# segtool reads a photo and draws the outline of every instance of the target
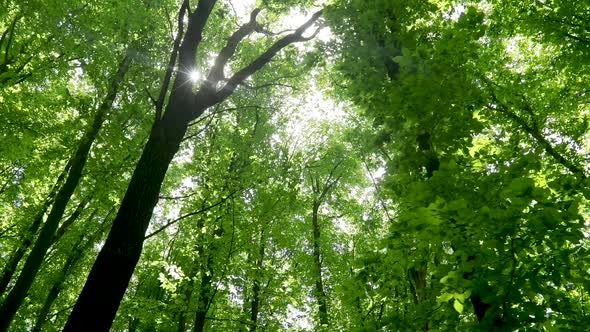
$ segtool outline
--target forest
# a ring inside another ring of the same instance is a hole
[[[7,331],[568,331],[590,331],[590,2],[579,0],[0,0],[0,332]]]

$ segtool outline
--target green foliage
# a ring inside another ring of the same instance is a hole
[[[205,312],[205,330],[316,331],[490,331],[519,330],[580,331],[586,328],[590,292],[588,225],[588,93],[590,30],[588,8],[584,1],[487,1],[483,2],[387,0],[281,1],[256,1],[265,30],[281,31],[291,18],[323,7],[323,21],[332,36],[283,50],[230,97],[193,122],[168,172],[146,238],[142,255],[113,324],[113,331],[191,330],[198,312]],[[134,60],[89,154],[81,179],[62,219],[63,235],[54,242],[10,330],[31,330],[39,317],[44,331],[59,331],[65,324],[127,187],[154,118],[152,98],[157,98],[177,27],[177,1],[82,2],[4,1],[0,18],[0,111],[0,268],[24,243],[26,231],[51,195],[51,191],[108,90],[119,61],[128,50]],[[202,77],[229,37],[248,17],[236,17],[230,1],[219,1],[205,29],[196,62]],[[225,75],[247,66],[281,36],[255,32],[240,43]],[[321,280],[330,324],[321,328],[317,284]],[[53,286],[61,289],[45,318],[38,316]]]

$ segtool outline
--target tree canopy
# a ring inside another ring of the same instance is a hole
[[[33,1],[2,0],[0,8],[0,331],[583,331],[588,329],[590,302],[590,165],[590,7],[585,1],[331,0],[225,0]]]

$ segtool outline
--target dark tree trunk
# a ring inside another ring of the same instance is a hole
[[[257,28],[257,24],[249,23],[239,29],[227,40],[227,44],[220,52],[205,81],[197,92],[193,93],[188,72],[195,68],[197,49],[202,39],[202,32],[217,0],[199,0],[196,10],[189,12],[187,29],[178,50],[179,70],[173,84],[165,113],[160,117],[157,106],[156,119],[147,142],[132,177],[108,237],[91,270],[85,285],[64,328],[63,332],[82,331],[106,331],[110,328],[142,250],[145,234],[167,170],[179,147],[190,121],[196,119],[208,108],[227,99],[244,80],[267,64],[281,50],[292,43],[308,40],[301,35],[321,16],[320,11],[292,33],[281,38],[254,60],[225,81],[225,86],[221,81],[224,67],[235,52],[238,43]],[[197,313],[196,323],[205,320],[204,314]],[[184,1],[181,10],[187,6],[188,1]],[[205,285],[211,280],[202,280]],[[219,82],[222,88],[216,88]],[[251,19],[255,20],[256,16],[252,15]]]
[[[183,296],[183,307],[179,309],[177,319],[178,323],[178,327],[177,332],[185,332],[186,330],[187,319],[186,314],[186,309],[190,304],[192,297],[193,290],[194,286],[194,280],[196,276],[198,270],[194,265],[191,272],[188,277],[188,281],[181,286],[181,293]]]
[[[197,303],[193,332],[202,332],[205,326],[207,313],[213,301],[216,291],[212,284],[214,272],[213,266],[214,262],[213,260],[214,254],[217,250],[217,245],[215,237],[222,237],[224,230],[221,226],[214,231],[214,235],[211,246],[208,250],[208,252],[204,252],[206,248],[202,245],[199,245],[198,252],[201,257],[206,256],[206,261],[201,264],[201,279]],[[221,216],[219,216],[216,220],[217,221],[221,220]]]
[[[181,289],[180,293],[183,294],[183,307],[179,309],[178,316],[178,332],[186,332],[187,316],[187,310],[190,306],[191,301],[195,285],[195,280],[198,273],[200,269],[200,267],[197,261],[193,261],[190,268],[190,272],[188,276],[188,281],[181,285]],[[195,249],[198,257],[203,257],[203,247],[200,242]],[[196,224],[196,229],[203,229],[204,221],[201,217]]]
[[[214,262],[210,254],[207,259],[206,266],[201,272],[201,279],[197,307],[194,324],[193,332],[200,332],[204,331],[205,324],[206,320],[206,316],[211,303],[213,299],[214,292],[212,284],[213,275],[213,271],[210,265]]]
[[[45,207],[42,212],[37,215],[29,227],[25,232],[24,239],[20,246],[13,252],[8,261],[4,267],[1,279],[0,280],[0,295],[3,295],[7,288],[9,283],[13,276],[17,268],[19,263],[26,252],[32,243],[32,239],[37,232],[41,224],[44,215],[48,207]]]
[[[100,252],[79,298],[69,319],[64,331],[79,331],[91,329],[99,331],[107,331],[110,327],[139,257],[142,249],[144,236],[154,207],[157,203],[159,191],[169,164],[178,149],[187,127],[185,121],[179,121],[170,116],[165,116],[153,126],[150,137],[137,166],[105,244]]]
[[[42,222],[44,216],[55,199],[55,197],[60,187],[68,173],[72,162],[68,162],[62,171],[41,209],[33,219],[27,230],[23,234],[23,240],[19,247],[13,252],[3,270],[0,280],[0,297],[4,294],[10,281],[16,270],[20,261],[32,243],[35,236]]]
[[[252,332],[257,329],[257,322],[261,304],[262,274],[264,268],[263,263],[265,255],[265,250],[266,248],[265,244],[264,229],[261,229],[259,236],[259,244],[258,257],[250,253],[247,260],[249,264],[256,266],[252,280],[252,292],[250,296],[243,295],[246,299],[243,305],[242,312],[247,314],[249,311],[249,318],[244,314],[244,319],[250,320],[245,322],[246,326],[241,326],[240,331],[244,331],[246,330]]]
[[[97,111],[91,125],[82,138],[72,159],[71,167],[65,182],[58,192],[50,212],[45,222],[17,281],[0,308],[0,331],[7,330],[15,314],[28,292],[50,246],[54,237],[55,232],[64,213],[67,205],[79,182],[91,147],[105,119],[106,113],[112,106],[119,86],[122,81],[130,63],[130,58],[127,54],[119,65],[118,71],[112,81],[105,99]]]
[[[84,234],[80,235],[79,238],[72,248],[72,253],[68,258],[62,269],[59,273],[59,276],[52,286],[44,303],[42,308],[39,313],[34,327],[32,332],[39,332],[46,321],[47,316],[54,302],[57,298],[63,288],[63,285],[67,277],[71,274],[72,270],[84,255],[84,254],[89,247],[95,244],[97,239],[103,234],[106,228],[106,224],[103,224],[84,244]]]
[[[188,281],[181,286],[181,294],[183,295],[182,302],[182,308],[179,309],[177,318],[178,324],[177,332],[186,332],[187,316],[187,310],[190,306],[191,301],[195,285],[195,280],[199,270],[196,261],[191,268],[190,274],[188,276]]]
[[[258,317],[260,308],[261,298],[260,294],[261,290],[261,273],[263,269],[263,263],[265,255],[265,242],[264,233],[265,232],[261,231],[260,238],[260,248],[258,260],[256,265],[257,271],[256,269],[255,277],[253,281],[252,294],[250,318],[251,324],[252,324],[250,330],[252,332],[257,329],[258,321]]]
[[[313,254],[315,278],[315,287],[314,292],[318,304],[320,325],[324,326],[328,326],[329,322],[328,316],[327,297],[323,286],[322,269],[320,246],[320,228],[318,218],[318,212],[320,204],[319,202],[314,202],[312,214],[313,236]]]
[[[57,230],[51,242],[53,244],[59,241],[72,224],[79,218],[83,211],[87,206],[94,194],[89,194],[81,200],[76,208],[68,218],[62,222],[61,226]],[[97,210],[93,210],[95,211],[91,213],[89,218],[92,219],[94,214]]]

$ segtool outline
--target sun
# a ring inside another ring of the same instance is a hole
[[[193,82],[197,82],[200,78],[201,77],[199,72],[195,70],[193,70],[189,72],[189,79]]]

